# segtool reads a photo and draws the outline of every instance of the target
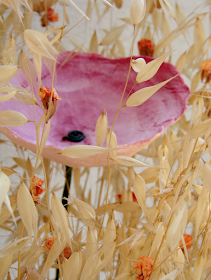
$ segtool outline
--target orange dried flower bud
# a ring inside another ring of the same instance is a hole
[[[153,258],[144,256],[144,257],[139,258],[137,261],[133,261],[133,272],[137,274],[138,276],[135,278],[138,280],[148,280],[152,271],[152,267],[153,267],[154,260]]]
[[[46,122],[47,123],[50,118],[55,114],[57,105],[57,100],[61,100],[61,99],[58,95],[55,89],[53,87],[51,91],[48,87],[42,86],[37,92],[40,97],[42,100],[43,105],[46,110],[50,110],[48,112],[48,116]],[[51,99],[51,95],[52,97],[52,102]],[[50,105],[50,109],[49,107]]]
[[[201,65],[201,80],[203,81],[205,77],[205,82],[208,83],[210,81],[211,77],[211,60],[208,60],[204,61]]]
[[[72,252],[69,246],[67,246],[63,251],[64,257],[67,259],[69,259],[70,255],[71,257]]]
[[[122,194],[118,194],[116,195],[118,202],[122,202]],[[134,192],[132,192],[133,202],[139,203],[138,202]]]
[[[29,190],[36,205],[40,199],[39,195],[43,193],[45,190],[46,189],[42,188],[43,180],[35,176],[34,176],[30,183],[30,187]]]
[[[58,95],[55,89],[53,88],[51,91],[48,87],[42,86],[37,93],[38,93],[38,94],[42,100],[45,99],[49,99],[51,96],[52,93],[52,101],[57,100],[61,100],[61,99]]]
[[[45,12],[41,19],[41,24],[43,27],[47,26],[49,21],[52,22],[57,22],[59,19],[59,14],[57,13],[55,13],[54,9],[50,8],[48,8],[46,14]]]
[[[50,8],[48,8],[47,13],[47,19],[51,22],[57,22],[59,19],[59,14],[57,13],[55,13],[54,9]]]
[[[43,247],[46,252],[49,252],[50,251],[52,246],[53,246],[54,242],[54,240],[58,237],[56,236],[52,237],[48,237],[46,242],[44,246]]]
[[[117,194],[116,197],[119,203],[120,201],[121,203],[122,198],[122,194]]]
[[[61,253],[59,256],[60,262],[62,263],[64,258],[68,259],[71,256],[72,252],[69,246],[67,246]],[[49,253],[49,252],[51,249],[54,243],[54,240],[57,239],[57,236],[53,236],[55,237],[48,237],[46,242],[44,246],[43,247],[45,251]]]
[[[136,197],[134,192],[132,192],[133,199],[133,203],[134,202],[138,203],[138,201]]]
[[[154,45],[151,40],[150,40],[143,38],[138,42],[138,47],[140,55],[142,55],[152,57],[154,52]]]
[[[69,246],[65,247],[65,248],[59,256],[60,262],[62,263],[64,258],[69,259],[70,255],[71,257],[72,252]]]
[[[187,234],[183,234],[185,243],[186,244],[186,248],[189,249],[193,246],[192,236]],[[182,240],[180,240],[179,245],[184,252],[184,250]]]

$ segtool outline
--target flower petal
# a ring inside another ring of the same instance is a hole
[[[83,132],[85,136],[84,140],[79,144],[86,145],[96,145],[95,128],[98,119],[103,110],[106,110],[108,118],[108,126],[111,128],[124,87],[127,76],[130,63],[130,58],[109,59],[97,54],[89,53],[77,53],[68,60],[69,52],[64,52],[58,57],[57,74],[54,82],[54,86],[59,95],[62,99],[57,106],[56,112],[51,121],[51,128],[48,139],[42,153],[43,156],[50,159],[66,165],[75,167],[86,166],[104,166],[108,164],[106,153],[92,156],[85,158],[71,158],[61,154],[61,151],[68,147],[75,145],[75,143],[61,139],[71,131],[75,130]],[[114,132],[117,138],[117,144],[121,149],[117,150],[117,155],[131,156],[151,143],[154,139],[158,137],[166,127],[180,118],[186,109],[187,100],[189,95],[189,91],[177,69],[169,63],[163,63],[158,71],[153,78],[140,84],[135,85],[131,93],[132,94],[144,87],[153,86],[178,74],[178,76],[159,90],[143,104],[138,107],[125,107],[121,109],[114,127]],[[36,132],[34,123],[26,123],[24,126],[11,128],[5,127],[0,127],[0,132],[6,135],[12,141],[36,153]],[[33,106],[9,100],[0,104],[0,110],[15,110],[20,112],[29,119],[34,115],[33,110]],[[46,67],[43,66],[42,77],[42,81],[45,86],[51,88],[51,76]],[[130,90],[134,85],[136,81],[136,73],[131,71],[125,96],[127,96]],[[43,114],[41,106],[35,106],[36,119],[37,123]],[[20,69],[18,75],[24,84],[29,86]],[[21,87],[20,82],[15,76],[11,83]],[[154,58],[144,57],[147,64]],[[39,99],[38,95],[34,96]],[[67,59],[66,63],[62,63]]]

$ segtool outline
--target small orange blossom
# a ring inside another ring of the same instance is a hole
[[[37,92],[39,96],[42,100],[43,106],[47,111],[48,109],[48,116],[46,122],[47,123],[50,118],[55,114],[57,105],[57,100],[61,100],[61,99],[58,95],[55,89],[53,87],[51,91],[48,87],[42,86]],[[51,101],[51,97],[52,95],[52,99]]]
[[[57,22],[59,19],[59,14],[57,13],[55,13],[54,9],[50,8],[48,8],[46,14],[45,12],[41,19],[41,24],[43,27],[47,26],[49,21],[52,22]]]
[[[48,8],[47,13],[47,19],[51,22],[57,22],[59,19],[59,14],[57,13],[55,13],[54,9],[50,8]]]
[[[43,86],[39,89],[38,94],[42,100],[47,99],[45,100],[50,99],[52,93],[52,101],[57,100],[61,100],[61,99],[58,95],[55,89],[54,88],[51,90],[47,87]]]
[[[186,244],[186,248],[189,249],[193,246],[192,236],[187,234],[183,234],[185,243]],[[182,240],[180,240],[179,245],[184,252],[184,250]]]
[[[208,60],[204,61],[201,65],[201,80],[203,81],[205,78],[205,82],[208,83],[210,81],[211,77],[211,60]]]
[[[29,190],[36,205],[40,199],[39,195],[43,193],[46,190],[42,188],[43,180],[35,176],[34,176],[30,183],[30,187]]]
[[[148,280],[152,271],[152,267],[153,267],[154,260],[153,258],[144,256],[144,257],[139,258],[137,261],[133,261],[133,272],[135,272],[138,276],[135,278],[138,280]]]
[[[154,46],[151,40],[150,40],[143,38],[138,42],[138,47],[140,55],[142,55],[152,57],[154,52]]]
[[[68,259],[71,256],[72,252],[69,246],[67,246],[61,253],[59,256],[60,262],[62,263],[64,258]],[[54,240],[57,239],[57,236],[53,236],[55,237],[48,237],[46,243],[45,241],[45,245],[43,247],[46,252],[49,252],[51,249],[54,243]]]

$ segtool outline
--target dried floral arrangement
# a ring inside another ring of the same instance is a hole
[[[209,13],[198,13],[198,7],[185,16],[178,4],[172,5],[169,0],[131,0],[127,18],[120,19],[124,24],[96,31],[92,30],[89,47],[72,39],[69,32],[81,22],[92,20],[92,13],[96,12],[99,23],[108,13],[111,17],[124,6],[124,0],[87,0],[82,10],[71,0],[0,0],[1,63],[0,68],[0,132],[7,137],[1,140],[1,148],[14,148],[17,154],[9,163],[1,160],[0,175],[0,228],[1,234],[0,263],[0,280],[21,279],[35,280],[50,279],[78,280],[113,279],[117,280],[136,279],[148,280],[211,279],[210,197],[211,187],[210,179],[211,173],[210,101],[211,61],[209,55],[211,36],[205,32],[204,22],[210,20]],[[126,28],[133,28],[130,51],[126,48],[121,36]],[[71,8],[80,11],[81,17],[76,25],[71,26],[67,10]],[[174,42],[179,38],[188,44],[178,58],[174,49]],[[43,32],[30,28],[34,17],[39,18],[39,25],[43,27]],[[211,6],[211,0],[202,4],[206,10]],[[64,43],[66,38],[71,45],[67,50]],[[176,28],[170,28],[170,21],[175,21]],[[137,43],[139,56],[133,54]],[[189,44],[188,36],[193,38],[193,44]],[[62,18],[62,26],[58,26],[58,20]],[[183,79],[189,82],[190,91]],[[93,174],[92,167],[98,167]],[[62,13],[57,11],[60,4]]]

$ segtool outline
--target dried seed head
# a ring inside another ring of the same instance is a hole
[[[85,253],[86,259],[87,259],[98,250],[97,235],[97,230],[92,227],[88,227],[88,229],[86,239],[86,249]]]
[[[143,20],[143,17],[144,19],[146,9],[145,0],[133,0],[130,7],[130,18],[133,25],[136,25]]]
[[[131,65],[134,71],[138,73],[141,69],[142,67],[146,65],[146,63],[144,59],[143,58],[139,58],[135,60],[132,60],[132,64]]]
[[[128,197],[126,188],[124,187],[123,191],[121,195],[121,202],[127,202],[128,201]]]
[[[97,146],[102,146],[105,139],[106,134],[108,126],[107,115],[105,109],[98,119],[95,129],[95,133],[96,141]]]
[[[116,230],[115,221],[111,218],[110,218],[107,223],[107,225],[103,238],[103,244],[109,243],[113,242],[116,238]]]
[[[12,36],[12,33],[7,43],[6,48],[3,49],[2,54],[2,63],[5,65],[15,65],[16,63],[16,45],[15,41]]]
[[[135,178],[135,173],[132,167],[130,167],[129,166],[127,175],[128,177],[129,183],[132,185]]]
[[[108,148],[117,148],[117,139],[115,133],[109,129],[108,130],[106,137],[106,141]],[[117,153],[118,152],[115,151],[111,152],[111,155],[114,157],[118,156],[117,155]]]
[[[24,183],[22,182],[18,190],[17,197],[17,203],[20,216],[27,231],[30,238],[32,238],[32,233],[33,231],[34,235],[36,239],[37,231],[37,222],[38,218],[36,208],[34,202],[30,193],[28,189]]]
[[[206,162],[203,166],[203,184],[207,189],[211,194],[211,184],[210,180],[211,170],[211,165],[207,163]],[[208,144],[209,146],[209,143]]]
[[[186,227],[188,218],[188,209],[186,204],[184,200],[182,203],[181,201],[181,205],[178,210],[175,214],[174,218],[168,229],[166,237],[167,247],[168,245],[169,249],[173,251],[174,250],[177,248],[180,241],[180,239]]]
[[[164,145],[160,145],[158,149],[158,157],[160,161],[164,158],[167,159],[169,155],[168,147],[167,146],[163,144]]]

